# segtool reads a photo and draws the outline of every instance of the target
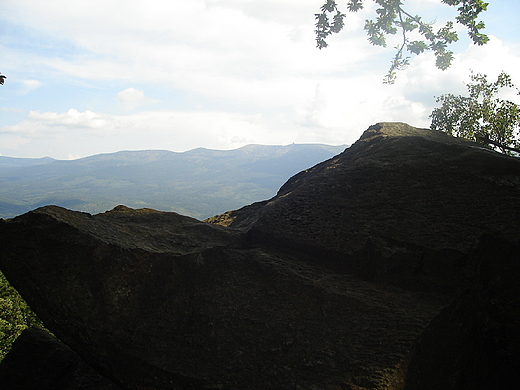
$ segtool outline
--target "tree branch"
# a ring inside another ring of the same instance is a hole
[[[502,149],[502,150],[506,150],[513,151],[520,154],[520,148],[516,148],[504,145],[496,141],[491,140],[487,134],[483,136],[477,136],[478,140],[485,144],[490,144],[498,147]]]

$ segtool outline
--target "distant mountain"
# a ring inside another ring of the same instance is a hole
[[[56,161],[50,157],[36,158],[16,158],[4,156],[0,156],[0,168],[20,167],[44,164],[49,162]]]
[[[282,184],[293,175],[342,152],[347,146],[332,146],[317,144],[294,144],[286,146],[249,145],[238,149],[225,151],[200,148],[181,153],[161,150],[127,151],[96,155],[76,160],[55,160],[50,158],[34,159],[24,159],[0,156],[0,218],[10,218],[40,206],[52,204],[75,210],[93,213],[103,212],[121,204],[136,208],[148,207],[164,211],[173,211],[200,219],[208,217],[274,196]]]

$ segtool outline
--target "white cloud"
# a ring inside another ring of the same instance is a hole
[[[229,149],[239,147],[249,143],[278,143],[287,144],[292,142],[298,132],[293,128],[285,128],[273,127],[270,118],[265,118],[261,115],[250,115],[216,112],[149,111],[127,115],[111,116],[90,111],[80,112],[73,108],[64,113],[31,111],[27,118],[17,125],[0,127],[0,134],[4,152],[10,148],[15,150],[23,139],[23,144],[32,143],[59,144],[67,140],[71,142],[75,140],[74,144],[59,152],[55,151],[57,159],[128,149],[155,149],[159,148],[180,151],[184,151],[202,146],[217,149]],[[7,148],[7,140],[12,143]]]
[[[42,113],[35,111],[29,112],[28,118],[29,122],[38,123],[45,126],[54,127],[81,128],[97,130],[107,129],[114,126],[115,121],[114,118],[108,115],[97,114],[89,110],[81,112],[75,109],[71,109],[64,113],[46,112]]]
[[[314,13],[319,12],[322,1],[309,0],[178,0],[174,2],[126,0],[74,2],[66,0],[16,0],[3,3],[1,17],[25,31],[23,51],[13,44],[0,47],[10,65],[21,70],[27,86],[40,87],[39,96],[46,90],[53,103],[35,101],[32,106],[9,103],[31,114],[13,126],[0,126],[0,136],[8,134],[30,140],[47,138],[61,145],[58,136],[83,145],[70,148],[65,145],[59,152],[74,156],[126,148],[166,148],[179,151],[196,147],[225,148],[238,147],[245,143],[281,143],[302,142],[353,143],[369,125],[379,121],[401,120],[417,126],[429,126],[428,115],[435,103],[434,97],[449,92],[464,94],[470,68],[494,77],[503,68],[520,84],[520,55],[495,37],[484,47],[463,47],[447,72],[436,70],[432,53],[415,57],[407,70],[400,72],[395,86],[381,84],[394,52],[395,41],[390,40],[387,49],[371,47],[362,28],[365,18],[373,18],[374,2],[367,2],[365,10],[358,14],[347,13],[346,30],[330,39],[330,48],[316,50],[314,39]],[[441,5],[439,0],[407,0],[412,12],[426,12],[425,18],[431,20],[437,15],[441,25],[457,9]],[[86,95],[84,106],[76,102]],[[461,41],[467,42],[466,33],[461,33]],[[62,86],[67,85],[69,95],[64,94]],[[56,150],[48,140],[47,150]],[[152,111],[148,104],[157,103]]]
[[[346,68],[364,58],[368,50],[363,33],[350,35],[346,32],[335,38],[335,43],[327,50],[319,51],[314,47],[314,14],[320,7],[314,0],[259,3],[255,1],[221,1],[181,0],[171,3],[153,0],[145,3],[134,1],[117,2],[94,1],[85,6],[81,3],[64,1],[45,2],[20,0],[20,4],[12,10],[33,28],[39,28],[55,39],[63,40],[63,37],[85,52],[77,56],[51,56],[41,59],[47,67],[77,77],[95,80],[134,80],[169,85],[209,97],[247,99],[254,103],[257,90],[266,89],[278,92],[274,96],[282,95],[278,101],[293,97],[286,92],[295,90],[294,83],[284,80],[301,80],[319,72],[345,72]],[[361,27],[363,15],[349,14],[347,29]],[[283,82],[281,88],[276,91],[276,86]]]
[[[22,80],[23,87],[21,91],[22,94],[27,94],[32,91],[41,87],[42,85],[42,83],[40,81],[32,79],[25,79],[27,80]]]
[[[4,112],[10,112],[19,113],[23,113],[24,111],[23,109],[10,107],[1,107],[0,110]]]
[[[327,103],[323,94],[321,91],[321,86],[319,82],[316,86],[316,90],[313,98],[306,113],[304,121],[303,120],[302,125],[306,126],[317,127],[323,127],[322,119],[322,114],[326,109]]]
[[[117,93],[117,101],[123,104],[126,108],[133,109],[144,105],[156,103],[158,102],[158,100],[145,96],[144,91],[133,88],[128,88],[124,90]]]

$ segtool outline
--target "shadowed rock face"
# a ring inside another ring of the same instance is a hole
[[[353,272],[375,281],[382,281],[414,289],[452,292],[466,288],[460,285],[463,274],[474,270],[459,267],[459,263],[467,261],[466,255],[476,246],[483,234],[490,234],[516,244],[520,241],[520,160],[498,154],[473,143],[451,137],[442,132],[415,128],[399,123],[384,123],[373,126],[362,135],[361,139],[343,153],[293,177],[282,187],[275,198],[212,218],[212,222],[247,230],[247,237],[253,242],[300,252],[302,258],[307,258],[342,272]]]
[[[121,207],[94,216],[49,206],[0,223],[0,268],[51,330],[96,369],[125,389],[476,389],[511,379],[518,366],[520,295],[520,161],[438,132],[385,122],[369,128],[357,143],[340,155],[288,180],[275,198],[209,219],[209,224],[175,214]]]
[[[13,345],[11,350],[0,366],[0,384],[2,389],[11,390],[26,390],[30,389],[47,390],[83,390],[87,389],[108,390],[121,390],[121,389],[87,365],[81,358],[68,347],[42,329],[30,328],[23,331]]]

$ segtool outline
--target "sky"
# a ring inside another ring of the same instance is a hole
[[[163,149],[180,152],[200,147],[215,149],[234,149],[249,144],[284,145],[294,143],[353,144],[369,126],[379,122],[398,121],[425,128],[430,126],[429,114],[437,105],[434,98],[447,93],[464,94],[471,71],[487,74],[491,80],[504,70],[520,85],[520,2],[516,0],[489,0],[488,11],[481,15],[491,42],[483,46],[473,46],[462,26],[456,24],[460,39],[453,47],[455,57],[452,67],[445,71],[437,70],[432,52],[413,57],[409,67],[399,73],[395,85],[382,84],[400,36],[389,39],[388,48],[374,47],[368,43],[363,27],[365,19],[374,18],[375,2],[365,0],[365,10],[347,14],[345,30],[329,38],[327,49],[317,50],[314,35],[314,17],[325,0],[0,0],[0,71],[8,77],[0,90],[0,155],[15,157],[52,157],[58,159],[72,159],[123,150]],[[405,0],[405,8],[439,28],[456,16],[456,9],[443,4],[438,0]],[[511,92],[508,97],[514,101],[519,97]],[[338,2],[345,9],[346,0]]]

